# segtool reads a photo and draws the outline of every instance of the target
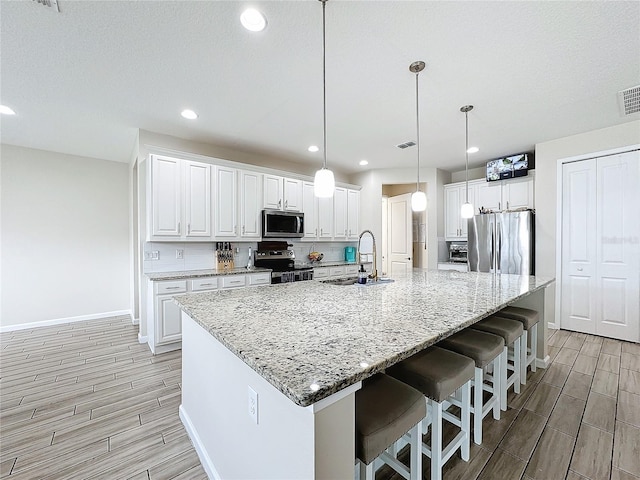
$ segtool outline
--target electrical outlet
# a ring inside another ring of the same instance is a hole
[[[176,249],[176,259],[183,259],[184,257],[184,250],[182,249]]]
[[[149,260],[159,260],[159,251],[153,251],[149,252],[145,252],[145,258]]]
[[[253,420],[258,425],[258,394],[248,385],[248,411],[249,415]]]

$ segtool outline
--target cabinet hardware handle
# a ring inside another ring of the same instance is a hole
[[[203,286],[210,286],[214,284],[211,283],[203,283],[199,285]]]
[[[507,210],[509,210],[509,201],[507,201]]]
[[[164,287],[168,290],[179,289],[182,287],[174,286],[172,287]]]
[[[411,260],[411,257],[407,257],[407,260]]]
[[[577,270],[579,271],[583,271],[583,268],[582,267],[578,267]]]
[[[187,234],[190,234],[190,223],[188,223],[188,229]]]
[[[498,210],[501,210],[501,202],[498,202]]]
[[[347,231],[345,228],[345,231],[344,235],[347,236]]]
[[[285,209],[288,208],[288,200],[285,200],[284,207]]]
[[[318,234],[318,230],[316,227],[315,231],[315,235],[317,238]]]
[[[281,200],[279,200],[277,205],[279,209],[281,206]]]
[[[245,225],[243,225],[242,230],[242,235],[245,235]]]
[[[321,227],[320,232],[320,236],[324,235],[323,234],[323,230]]]
[[[182,223],[178,222],[178,234],[182,233],[181,232],[181,224]]]

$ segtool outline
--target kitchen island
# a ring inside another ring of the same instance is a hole
[[[344,286],[307,282],[273,285],[249,291],[223,291],[177,296],[176,301],[183,311],[183,395],[180,414],[205,468],[212,478],[278,478],[352,478],[355,453],[354,442],[355,394],[363,380],[510,304],[525,306],[544,312],[545,288],[554,280],[538,277],[424,270],[416,270],[404,278],[398,278],[392,283]]]

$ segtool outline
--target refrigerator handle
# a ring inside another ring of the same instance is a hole
[[[498,221],[496,229],[496,269],[497,274],[498,273],[502,273],[500,272],[501,260],[501,249],[502,243],[500,223]]]
[[[491,234],[490,256],[490,267],[489,272],[491,273],[495,272],[495,263],[494,259],[495,253],[495,229],[492,222],[489,226]]]

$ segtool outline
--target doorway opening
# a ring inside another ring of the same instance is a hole
[[[403,274],[413,268],[427,268],[427,249],[426,238],[427,212],[412,212],[410,196],[416,189],[415,183],[409,184],[382,184],[382,246],[381,250],[383,274],[391,276]],[[426,183],[420,183],[420,189],[426,192]]]

